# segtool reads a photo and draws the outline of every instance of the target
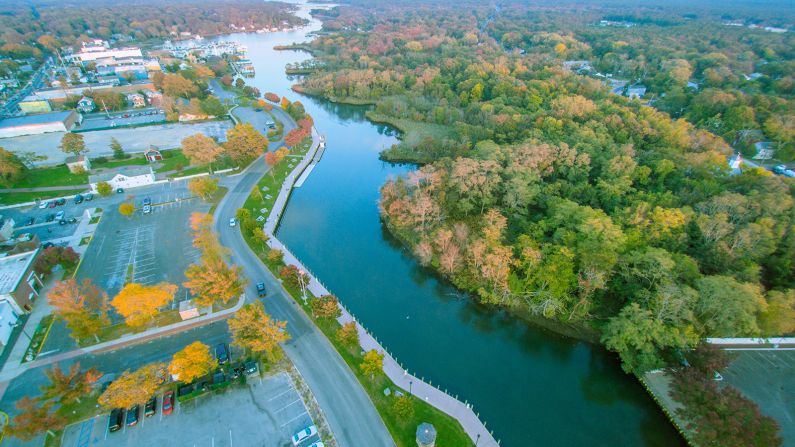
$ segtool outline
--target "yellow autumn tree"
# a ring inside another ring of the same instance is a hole
[[[157,314],[162,306],[169,304],[177,290],[177,286],[169,283],[162,283],[157,285],[151,286],[135,283],[130,283],[125,286],[111,302],[116,311],[125,318],[126,324],[132,327],[139,327],[144,325],[151,321]]]
[[[177,379],[185,383],[191,382],[197,378],[207,375],[217,366],[217,362],[211,352],[208,346],[198,341],[192,343],[174,355],[168,369],[169,373]]]
[[[119,377],[113,381],[98,399],[99,403],[106,409],[121,408],[128,408],[136,404],[142,404],[157,392],[158,388],[166,381],[166,367],[165,363],[153,363],[142,367],[134,372],[126,371]]]
[[[265,311],[263,304],[259,301],[245,305],[237,311],[234,317],[228,320],[228,325],[233,337],[233,344],[257,354],[263,353],[273,362],[279,358],[279,352],[278,345],[290,339],[289,334],[285,331],[286,321],[273,321]]]
[[[226,303],[243,294],[246,282],[242,275],[242,268],[236,265],[229,267],[223,258],[211,253],[204,253],[201,263],[190,265],[185,273],[188,280],[182,284],[195,296],[194,301],[201,306],[210,306],[220,301]]]

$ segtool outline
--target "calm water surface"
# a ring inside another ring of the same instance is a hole
[[[294,192],[277,235],[318,276],[405,367],[460,398],[468,400],[504,446],[675,446],[684,445],[673,427],[635,379],[622,373],[617,358],[599,347],[567,338],[518,320],[509,314],[478,306],[422,268],[382,227],[377,210],[378,189],[387,178],[405,173],[415,168],[380,162],[377,153],[397,140],[393,129],[365,121],[362,107],[341,106],[311,98],[300,98],[321,133],[327,136],[328,147],[322,160],[302,187]],[[284,64],[310,58],[305,52],[274,51],[272,46],[308,40],[306,33],[318,26],[315,21],[308,30],[268,34],[237,34],[223,37],[245,43],[256,69],[256,77],[247,81],[262,90],[298,98],[289,88],[296,80],[284,75]]]

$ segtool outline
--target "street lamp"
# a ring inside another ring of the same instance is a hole
[[[481,436],[480,434],[477,434],[476,440],[475,447],[477,447],[479,440]]]
[[[306,286],[304,282],[304,271],[299,269],[297,273],[298,273],[298,277],[300,288],[301,286],[303,300],[305,305],[307,304]]]
[[[409,386],[410,390],[409,391],[410,395],[412,395],[412,390],[411,392],[412,387],[412,383],[414,382],[410,381],[409,383],[410,387]]]

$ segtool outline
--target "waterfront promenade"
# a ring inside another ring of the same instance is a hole
[[[456,419],[477,446],[498,447],[498,442],[480,419],[472,406],[463,402],[408,372],[346,308],[340,303],[342,314],[338,319],[341,325],[352,321],[356,323],[362,349],[366,351],[374,349],[384,355],[383,365],[385,374],[399,387]],[[268,246],[280,250],[284,253],[284,263],[294,265],[307,274],[310,278],[307,288],[315,297],[332,294],[290,251],[275,235],[276,230],[293,188],[298,180],[307,169],[320,158],[315,156],[320,150],[324,150],[325,140],[313,126],[312,133],[312,143],[308,152],[284,180],[270,214],[263,227],[264,231],[269,237]]]

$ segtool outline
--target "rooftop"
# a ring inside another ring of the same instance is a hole
[[[0,120],[0,128],[7,128],[26,125],[41,124],[56,122],[61,121],[65,121],[69,116],[76,112],[70,111],[64,111],[60,112],[46,113],[16,117]]]
[[[35,257],[39,249],[38,248],[32,251],[11,255],[2,254],[0,258],[0,294],[7,294],[14,290],[22,278],[23,275],[30,265]]]
[[[95,183],[112,180],[117,175],[122,175],[128,177],[132,177],[152,174],[153,172],[152,168],[148,166],[126,166],[111,170],[101,173],[89,176],[89,183]]]

